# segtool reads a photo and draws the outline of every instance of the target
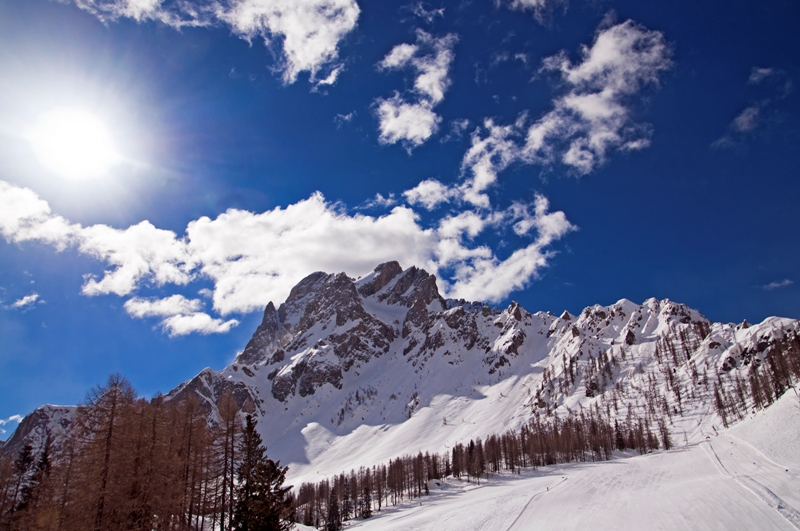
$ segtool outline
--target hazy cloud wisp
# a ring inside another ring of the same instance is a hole
[[[122,18],[130,18],[140,22],[155,20],[177,29],[192,26],[197,27],[226,24],[234,33],[249,41],[260,36],[267,45],[273,45],[280,50],[280,61],[277,67],[285,83],[293,83],[301,72],[309,72],[312,83],[320,85],[333,84],[343,67],[338,61],[338,47],[342,39],[355,28],[361,10],[355,0],[188,0],[74,0],[76,5],[106,22]]]
[[[789,279],[785,279],[781,281],[774,281],[762,286],[764,289],[769,291],[790,286],[795,283]]]

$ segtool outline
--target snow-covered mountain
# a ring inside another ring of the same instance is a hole
[[[26,443],[30,443],[37,451],[44,446],[45,440],[49,436],[52,442],[57,445],[64,438],[72,424],[77,408],[76,406],[65,406],[43,405],[24,417],[10,438],[6,441],[0,441],[0,454],[4,454],[16,456]]]
[[[169,393],[170,399],[181,399],[191,392],[200,398],[213,418],[221,395],[230,392],[242,410],[255,414],[269,453],[290,466],[290,479],[297,483],[362,465],[368,466],[408,452],[442,451],[456,443],[521,426],[533,417],[594,407],[614,417],[638,416],[669,419],[673,439],[679,444],[700,440],[724,424],[717,412],[715,385],[722,400],[732,402],[751,365],[759,365],[770,350],[797,341],[800,322],[772,317],[757,325],[712,323],[694,309],[666,300],[649,299],[640,305],[624,299],[612,305],[587,307],[579,316],[528,311],[513,302],[502,311],[480,303],[442,299],[434,276],[413,266],[404,271],[396,261],[382,264],[365,278],[353,279],[344,274],[315,273],[302,280],[278,309],[270,302],[253,337],[232,365],[218,372],[207,369]],[[726,422],[737,420],[728,412]]]
[[[197,396],[213,423],[221,398],[229,393],[241,410],[255,415],[269,455],[290,466],[288,479],[296,485],[361,465],[368,466],[416,451],[444,451],[454,444],[520,427],[535,416],[559,415],[591,407],[614,418],[624,419],[629,414],[642,418],[667,420],[675,444],[695,442],[744,414],[734,407],[726,408],[724,421],[718,413],[720,402],[735,404],[737,392],[773,349],[799,348],[800,321],[770,317],[758,325],[712,323],[695,310],[668,300],[649,299],[640,305],[624,299],[610,306],[589,306],[578,316],[527,311],[514,302],[502,311],[480,303],[444,299],[438,292],[435,276],[415,267],[404,270],[396,261],[382,264],[364,278],[354,279],[344,274],[315,273],[302,280],[278,308],[268,303],[260,326],[233,364],[218,372],[207,368],[166,395],[170,401]],[[9,450],[55,423],[68,423],[72,409],[58,410],[58,420],[43,407],[27,418],[4,447]]]

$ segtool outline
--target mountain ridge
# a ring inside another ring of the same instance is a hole
[[[502,310],[486,304],[443,299],[436,287],[436,277],[414,266],[403,270],[397,262],[386,262],[360,280],[342,273],[313,273],[298,283],[278,308],[270,301],[256,332],[232,364],[218,372],[207,368],[166,395],[167,400],[198,399],[212,423],[219,417],[217,408],[223,395],[231,395],[240,410],[255,415],[268,450],[290,467],[290,480],[300,481],[359,465],[368,466],[410,451],[440,451],[457,442],[517,428],[536,416],[546,417],[593,407],[623,421],[627,412],[652,419],[666,417],[678,441],[696,441],[728,423],[717,397],[732,404],[738,388],[774,349],[797,343],[799,326],[796,320],[771,317],[756,325],[713,323],[697,311],[672,301],[651,298],[638,305],[624,298],[609,306],[591,305],[575,317],[565,310],[559,317],[549,312],[529,312],[514,301]],[[5,446],[20,438],[15,433]]]

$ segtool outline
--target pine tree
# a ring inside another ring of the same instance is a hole
[[[17,478],[12,505],[12,510],[17,511],[24,508],[27,504],[24,499],[23,492],[26,485],[25,480],[34,462],[32,446],[28,442],[20,451],[14,464],[16,474]]]
[[[366,519],[372,517],[372,503],[371,496],[369,488],[364,488],[363,493],[363,506],[361,514],[362,514],[362,518]]]
[[[339,531],[342,527],[342,521],[340,516],[337,496],[334,488],[331,488],[327,511],[326,531]]]
[[[616,449],[621,451],[625,449],[625,441],[622,432],[615,418],[614,424],[614,428],[615,444]]]
[[[245,428],[240,444],[241,463],[237,471],[237,477],[239,484],[233,518],[235,531],[285,531],[291,529],[294,524],[288,518],[291,509],[292,501],[288,494],[292,487],[282,487],[288,467],[283,467],[267,458],[260,436],[255,429],[256,424],[251,415],[247,415]]]

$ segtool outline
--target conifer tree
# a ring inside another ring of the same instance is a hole
[[[617,450],[625,450],[625,441],[622,433],[616,420],[615,419],[614,424],[615,446]]]
[[[326,531],[339,531],[342,527],[342,522],[339,510],[337,495],[334,488],[331,488],[327,511]]]
[[[34,462],[32,447],[29,442],[20,451],[14,464],[16,475],[17,476],[12,505],[12,511],[17,511],[24,507],[23,489],[25,488],[25,479],[29,472]]]
[[[260,436],[255,429],[256,424],[251,415],[247,415],[245,428],[240,444],[241,462],[237,471],[237,477],[239,484],[233,518],[235,531],[287,531],[295,525],[288,519],[292,501],[288,494],[292,487],[282,487],[288,467],[283,467],[267,458]]]
[[[363,490],[363,507],[361,512],[362,518],[366,519],[372,517],[372,503],[371,496],[369,488],[365,487]]]

